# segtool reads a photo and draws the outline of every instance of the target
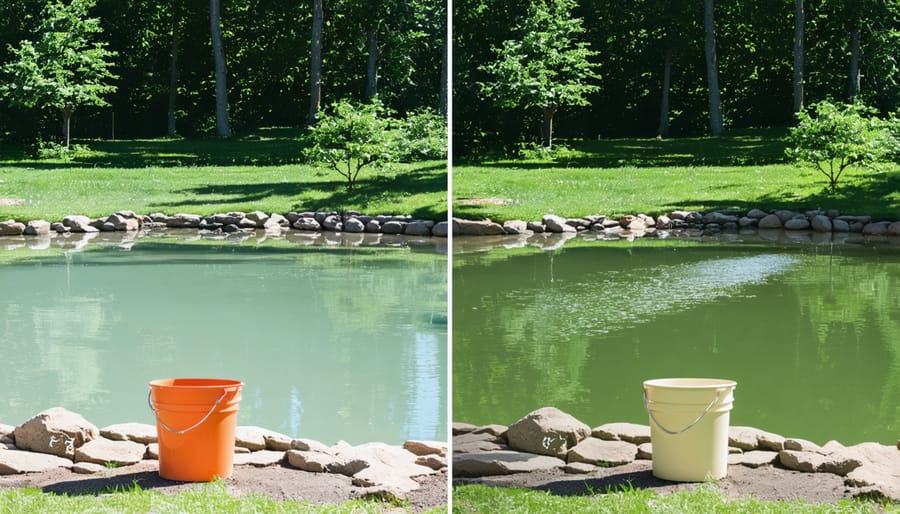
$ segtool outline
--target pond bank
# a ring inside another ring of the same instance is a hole
[[[446,476],[448,444],[444,442],[407,441],[401,446],[372,443],[353,446],[341,441],[332,446],[308,439],[297,439],[258,427],[243,426],[236,429],[235,440],[234,475],[225,481],[230,492],[262,492],[276,499],[308,500],[318,503],[328,503],[357,498],[375,498],[391,500],[409,500],[417,510],[446,504],[447,492]],[[0,424],[0,487],[40,487],[48,492],[65,493],[99,492],[109,487],[138,485],[143,488],[158,487],[166,491],[182,490],[187,484],[159,478],[158,473],[158,449],[155,426],[137,423],[118,424],[99,429],[79,415],[58,407],[41,412],[17,427]]]
[[[627,423],[609,423],[593,428],[554,407],[545,407],[529,414],[510,426],[498,425],[477,426],[464,423],[453,423],[453,478],[455,484],[478,483],[502,486],[546,489],[562,494],[581,494],[617,486],[651,487],[665,493],[695,487],[698,484],[676,483],[652,477],[650,426]],[[789,438],[750,427],[730,427],[728,476],[718,483],[728,495],[753,494],[761,499],[805,498],[813,502],[827,502],[856,497],[900,500],[900,440],[895,447],[873,443],[864,443],[847,447],[834,440],[821,446],[806,440]]]

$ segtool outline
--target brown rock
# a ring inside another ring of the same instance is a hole
[[[293,467],[307,471],[320,473],[325,472],[335,459],[331,456],[323,453],[317,452],[294,450],[289,450],[286,455],[288,463]]]
[[[592,429],[592,436],[604,440],[619,440],[629,442],[637,445],[650,442],[650,427],[646,425],[616,422],[618,423],[608,423]]]
[[[54,407],[36,415],[15,429],[14,438],[19,449],[28,450],[74,459],[76,449],[88,442],[99,437],[99,430],[80,415],[67,410],[61,407]]]
[[[564,459],[568,451],[591,434],[591,429],[584,423],[554,407],[545,407],[530,413],[509,427],[507,434],[507,443],[511,448],[540,455],[549,455]]]
[[[567,457],[567,463],[580,462],[614,466],[627,464],[635,460],[637,453],[637,446],[631,443],[620,441],[609,441],[591,437],[582,441],[568,452]]]
[[[75,458],[77,462],[89,462],[104,465],[110,463],[125,465],[134,464],[142,460],[146,452],[146,446],[139,443],[128,441],[114,441],[103,438],[99,438],[88,442],[76,449],[75,454]]]

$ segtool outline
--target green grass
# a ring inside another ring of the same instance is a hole
[[[145,214],[152,212],[210,214],[222,212],[258,210],[283,213],[292,210],[355,210],[368,214],[405,214],[428,219],[446,218],[447,183],[445,162],[435,161],[393,165],[379,174],[365,168],[356,187],[351,193],[337,172],[300,163],[301,138],[299,129],[267,129],[257,134],[234,140],[189,140],[171,139],[80,142],[90,145],[90,151],[76,156],[73,160],[38,160],[29,157],[26,148],[4,144],[0,153],[0,197],[24,200],[21,205],[0,205],[0,220],[13,219],[24,221],[41,218],[53,221],[72,213],[95,217],[126,209]]]
[[[262,495],[251,494],[235,497],[228,494],[224,483],[219,482],[196,487],[172,495],[150,490],[143,490],[136,486],[123,490],[105,491],[95,495],[68,496],[43,493],[37,489],[20,489],[0,490],[0,514],[41,514],[51,512],[134,513],[211,513],[235,512],[258,513],[328,513],[338,514],[379,513],[399,508],[406,509],[406,505],[362,500],[347,501],[338,504],[318,505],[307,502],[285,501],[276,501]],[[439,507],[428,511],[433,513],[446,512],[446,507]]]
[[[454,486],[453,493],[453,512],[458,514],[511,512],[522,513],[560,513],[564,512],[595,513],[780,513],[788,514],[837,513],[857,513],[896,512],[895,507],[870,502],[845,500],[837,503],[816,505],[798,501],[767,502],[749,498],[725,498],[712,485],[700,487],[691,492],[677,492],[662,496],[651,490],[628,488],[607,494],[594,493],[582,496],[557,496],[545,491],[508,488],[498,488],[481,485]]]
[[[827,181],[817,170],[785,163],[783,131],[760,130],[732,134],[721,138],[692,138],[659,140],[627,139],[571,143],[572,151],[562,152],[556,162],[515,160],[499,160],[453,167],[454,216],[472,219],[490,218],[498,222],[513,219],[538,220],[547,212],[571,218],[600,213],[610,216],[635,213],[662,214],[677,209],[708,211],[718,209],[837,209],[847,213],[869,214],[881,219],[900,220],[900,165],[885,163],[876,171],[855,169],[846,170],[834,196],[826,189]]]

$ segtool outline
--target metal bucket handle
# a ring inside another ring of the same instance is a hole
[[[645,408],[651,420],[664,432],[670,435],[678,435],[688,430],[698,424],[720,399],[722,393],[726,389],[717,389],[716,396],[696,419],[683,429],[675,431],[667,429],[657,421],[649,407],[646,387],[643,390],[643,399]]]
[[[148,392],[148,404],[150,408],[154,412],[157,422],[164,428],[170,432],[178,435],[182,435],[198,427],[210,417],[216,408],[229,392],[229,389],[225,389],[220,397],[215,402],[203,418],[195,424],[182,430],[177,430],[173,429],[160,419],[159,415],[151,400],[152,390]]]

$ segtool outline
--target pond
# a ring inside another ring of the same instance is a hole
[[[895,445],[900,426],[900,247],[880,245],[741,244],[647,240],[566,244],[562,249],[546,251],[529,247],[454,254],[453,269],[453,421],[510,424],[536,408],[554,405],[594,427],[613,420],[648,424],[641,396],[643,379],[685,377],[727,378],[737,381],[731,425],[749,425],[791,437],[805,438],[821,444],[833,438],[847,445],[870,440]]]
[[[397,445],[408,439],[446,440],[447,370],[447,255],[436,243],[408,244],[402,237],[383,238],[377,247],[331,245],[302,247],[297,241],[188,241],[180,237],[152,237],[116,244],[89,244],[81,251],[59,248],[57,241],[40,251],[21,249],[0,253],[0,347],[3,351],[0,379],[0,423],[18,425],[41,410],[58,405],[81,414],[98,426],[129,421],[154,423],[147,403],[150,379],[193,376],[238,379],[245,383],[237,424],[261,426],[296,437],[309,438],[332,444],[342,439],[354,445],[375,440]]]

